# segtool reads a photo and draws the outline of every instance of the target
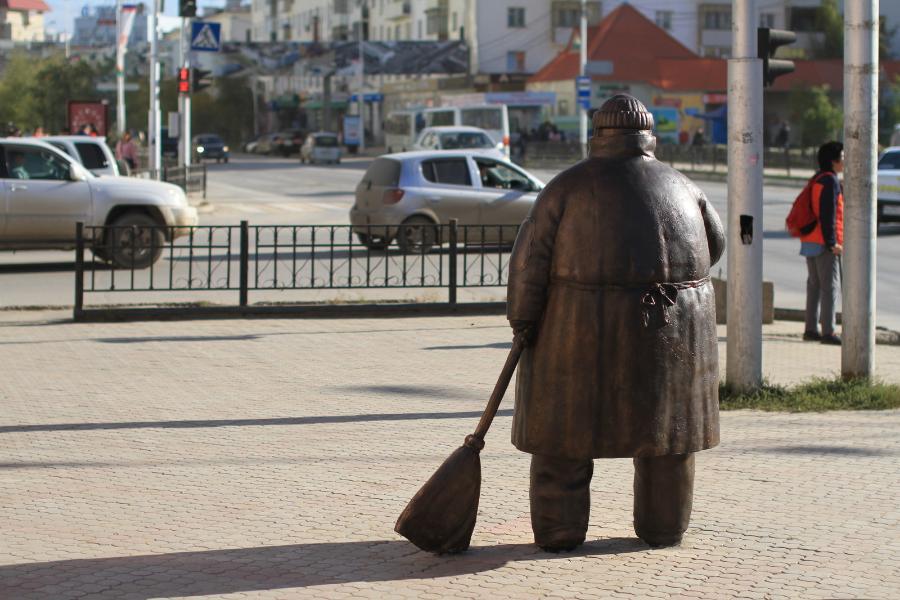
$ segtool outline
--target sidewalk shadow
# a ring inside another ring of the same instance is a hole
[[[597,556],[646,551],[650,548],[636,538],[612,538],[592,541],[572,553],[548,554],[531,544],[507,544],[475,547],[460,555],[437,556],[420,551],[408,542],[399,540],[318,543],[89,559],[78,559],[0,566],[0,598],[65,598],[65,590],[73,595],[83,593],[82,586],[91,589],[90,597],[96,599],[140,598],[144,599],[190,595],[213,595],[360,582],[383,582],[401,580],[428,580],[490,571],[515,561],[562,560],[585,556]],[[55,592],[48,596],[51,587]]]

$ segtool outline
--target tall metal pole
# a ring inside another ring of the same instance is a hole
[[[856,0],[844,3],[844,129],[845,151],[844,189],[845,199],[844,216],[843,293],[842,330],[843,336],[841,370],[843,378],[871,377],[874,371],[876,246],[877,224],[876,154],[877,150],[878,46],[879,0]]]
[[[153,6],[150,18],[151,39],[150,56],[150,95],[148,124],[149,152],[149,168],[156,173],[156,178],[160,178],[162,169],[161,152],[161,125],[159,91],[160,68],[158,50],[158,39],[159,35],[158,26],[159,0],[153,0]]]
[[[124,85],[125,81],[124,62],[125,48],[121,43],[121,38],[123,30],[122,0],[117,0],[116,7],[116,21],[117,25],[116,46],[116,71],[117,93],[117,132],[120,140],[126,129],[125,94]]]
[[[762,175],[763,83],[762,62],[757,56],[757,16],[755,0],[735,0],[732,25],[733,46],[732,57],[728,62],[728,194],[727,235],[728,270],[727,291],[727,352],[726,381],[738,389],[760,388],[762,381],[762,245],[763,240],[762,203]]]
[[[585,76],[587,60],[587,11],[586,0],[581,0],[580,42],[580,75]],[[587,158],[588,138],[588,122],[587,109],[580,106],[580,138],[583,158]]]
[[[183,96],[181,106],[181,133],[182,137],[181,141],[183,158],[182,163],[185,166],[190,166],[192,162],[191,121],[191,106],[193,89]],[[182,34],[181,38],[183,66],[188,69],[189,75],[193,79],[191,71],[190,37],[191,29],[191,18],[182,18]]]

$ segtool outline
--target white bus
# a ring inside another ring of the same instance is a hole
[[[400,110],[389,113],[384,123],[385,145],[388,153],[411,150],[421,131],[425,126],[425,120],[421,110]]]
[[[433,108],[425,109],[424,113],[426,126],[458,126],[462,125],[477,127],[486,130],[497,145],[497,149],[501,151],[509,158],[510,152],[510,131],[508,110],[506,104],[485,104],[483,105]]]

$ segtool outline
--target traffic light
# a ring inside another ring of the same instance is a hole
[[[198,92],[212,85],[212,80],[208,77],[212,71],[195,68],[192,68],[191,83],[191,90],[194,92]]]
[[[184,17],[192,18],[196,16],[197,10],[197,0],[179,0],[179,16]]]
[[[794,72],[795,66],[793,61],[773,58],[779,47],[794,43],[796,39],[796,35],[793,31],[764,28],[758,28],[758,57],[763,60],[763,79],[765,88],[770,86],[778,76]]]
[[[181,94],[189,94],[191,91],[191,77],[189,68],[180,68],[178,71],[178,92]]]

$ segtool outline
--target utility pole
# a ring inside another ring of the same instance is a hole
[[[757,53],[757,13],[755,0],[735,0],[733,7],[732,44],[732,58],[728,60],[728,176],[727,247],[727,337],[726,382],[739,389],[755,389],[762,385],[762,208],[762,181],[763,67]]]
[[[587,52],[587,9],[586,0],[581,0],[580,42],[580,76],[586,76]],[[587,158],[588,138],[588,117],[587,108],[580,106],[580,137],[582,152],[582,158]]]
[[[876,146],[877,141],[878,51],[879,0],[856,0],[844,3],[844,122],[845,158],[844,183],[845,245],[842,259],[844,263],[842,287],[843,298],[841,371],[844,378],[871,377],[874,373],[876,240],[877,231]]]
[[[162,163],[161,156],[161,122],[159,94],[159,88],[160,70],[158,48],[159,42],[158,20],[160,0],[153,0],[153,5],[150,17],[151,40],[150,55],[149,116],[148,120],[149,156],[149,169],[154,172],[157,179],[161,178]]]

